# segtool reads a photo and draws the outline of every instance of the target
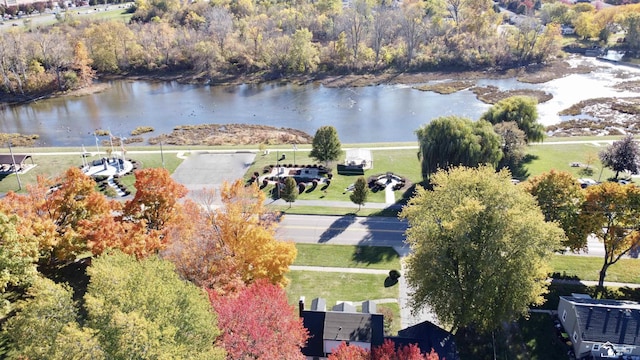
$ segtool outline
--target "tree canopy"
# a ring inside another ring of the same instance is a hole
[[[599,152],[599,158],[603,165],[612,169],[615,173],[615,178],[617,179],[620,172],[628,171],[634,174],[640,172],[640,148],[634,139],[633,135],[629,134],[624,137],[620,140],[614,142],[605,149]]]
[[[308,156],[318,161],[326,163],[337,160],[342,153],[340,141],[338,137],[337,130],[332,126],[322,126],[315,133],[312,143],[312,149]]]
[[[428,305],[443,324],[449,324],[453,329],[470,328],[479,331],[490,331],[509,321],[528,313],[530,304],[541,304],[546,289],[547,259],[560,243],[562,232],[555,224],[546,222],[533,197],[521,188],[513,185],[508,171],[495,172],[489,165],[476,168],[457,167],[439,171],[432,177],[433,191],[419,188],[400,215],[408,220],[407,241],[413,249],[407,260],[407,280],[414,290],[410,303],[415,310]]]
[[[481,119],[488,121],[493,124],[497,124],[503,122],[515,122],[519,128],[525,133],[527,143],[543,141],[545,133],[544,126],[538,122],[537,102],[535,98],[524,96],[514,96],[499,101],[483,114]]]
[[[284,180],[284,184],[278,184],[277,186],[281,187],[280,196],[284,201],[288,202],[291,208],[291,203],[295,202],[297,198],[298,194],[298,189],[296,181],[293,177],[287,176]]]
[[[420,148],[418,155],[421,161],[423,179],[427,180],[440,169],[446,169],[456,166],[466,166],[473,167],[483,164],[497,165],[502,156],[501,147],[501,138],[493,129],[491,124],[485,121],[474,122],[469,119],[453,116],[436,118],[416,131]]]
[[[40,276],[29,290],[29,296],[18,303],[16,315],[8,319],[1,337],[7,342],[9,359],[118,359],[141,358],[204,359],[225,359],[224,351],[213,344],[220,332],[205,293],[190,283],[180,279],[174,271],[171,263],[154,257],[138,261],[135,257],[121,253],[104,254],[95,260],[87,270],[91,278],[84,300],[86,315],[80,323],[81,312],[73,298],[73,293],[69,286],[55,283]]]
[[[566,236],[562,243],[563,246],[568,248],[573,251],[584,250],[587,246],[587,238],[586,229],[579,224],[579,216],[581,208],[585,200],[585,195],[576,179],[570,173],[551,170],[550,172],[539,175],[523,183],[524,188],[535,197],[537,203],[545,217],[545,221],[555,221],[564,231]]]
[[[606,182],[597,185],[586,187],[586,197],[579,214],[580,224],[586,234],[594,234],[603,244],[605,249],[604,260],[599,276],[599,288],[603,287],[606,276],[607,269],[634,248],[640,245],[640,233],[637,229],[640,225],[638,218],[638,209],[640,209],[640,188],[632,185],[624,185],[613,182]]]
[[[221,296],[213,289],[209,290],[211,303],[217,314],[223,332],[218,341],[227,352],[230,359],[273,359],[276,353],[278,359],[292,360],[305,358],[301,352],[301,347],[305,344],[308,337],[307,329],[302,325],[302,319],[298,316],[297,309],[287,303],[287,297],[284,289],[277,285],[271,284],[267,279],[261,279],[241,289],[235,294]]]
[[[366,203],[368,195],[368,185],[364,177],[359,177],[355,182],[353,191],[350,195],[350,199],[353,203],[358,205],[360,211],[361,206]]]

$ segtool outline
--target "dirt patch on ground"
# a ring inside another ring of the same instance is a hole
[[[267,145],[294,144],[310,144],[314,137],[299,130],[290,128],[278,128],[261,125],[237,124],[205,124],[199,125],[180,126],[174,129],[171,133],[148,139],[149,144],[157,144],[162,140],[164,144],[179,145],[244,145],[259,144],[263,143]]]

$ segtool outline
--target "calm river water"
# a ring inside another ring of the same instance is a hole
[[[96,143],[92,134],[95,129],[110,129],[115,136],[127,136],[136,126],[151,126],[156,130],[147,137],[169,132],[177,125],[213,123],[243,123],[295,128],[313,135],[318,127],[326,124],[336,127],[342,143],[415,141],[414,130],[438,116],[457,115],[477,119],[489,106],[477,100],[474,94],[467,90],[448,95],[420,91],[404,85],[385,85],[355,88],[326,88],[318,84],[303,85],[275,84],[244,85],[225,87],[185,85],[172,82],[114,81],[107,91],[82,97],[50,99],[22,106],[8,107],[0,110],[0,132],[9,133],[40,134],[37,146],[90,146]],[[611,86],[621,81],[640,80],[640,69],[597,63],[605,66],[588,75],[572,75],[542,84],[521,84],[514,79],[477,81],[478,85],[494,85],[503,90],[522,88],[539,89],[553,94],[553,100],[539,105],[540,122],[547,126],[564,120],[556,113],[582,100],[591,98],[617,96],[621,97],[636,96],[640,94],[616,91]]]

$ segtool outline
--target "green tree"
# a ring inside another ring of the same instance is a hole
[[[505,122],[514,121],[518,126],[526,135],[526,139],[527,143],[534,142],[538,142],[544,140],[544,126],[537,122],[538,117],[537,106],[537,102],[535,98],[524,96],[514,96],[499,101],[486,112],[482,115],[481,119],[488,121],[494,125],[501,122]]]
[[[502,156],[501,147],[501,138],[487,121],[474,122],[469,119],[453,116],[438,118],[423,126],[416,131],[420,148],[418,156],[421,161],[423,179],[428,181],[431,175],[440,169],[446,169],[450,167],[459,165],[473,167],[483,164],[497,165]]]
[[[358,205],[360,210],[362,205],[364,205],[367,200],[368,194],[369,189],[366,181],[364,177],[359,177],[355,182],[353,191],[350,195],[350,200],[354,203]]]
[[[28,288],[33,282],[37,275],[36,264],[39,258],[38,253],[38,243],[35,238],[22,236],[16,230],[17,216],[9,217],[4,214],[0,213],[0,294],[2,295],[0,307],[0,317],[2,317],[11,310],[10,302],[14,301],[18,295],[15,290]]]
[[[613,143],[599,153],[599,158],[603,165],[615,171],[615,178],[617,179],[620,172],[628,171],[632,173],[638,173],[640,170],[640,148],[634,139],[633,135],[629,134],[620,140]]]
[[[285,178],[283,185],[278,182],[278,186],[281,187],[280,193],[280,197],[284,200],[289,203],[289,208],[296,199],[298,194],[297,183],[293,177],[289,176]]]
[[[520,130],[515,122],[502,122],[494,125],[494,131],[502,137],[502,146],[501,146],[503,155],[498,166],[500,168],[507,168],[514,174],[526,154],[526,136],[524,132]]]
[[[316,132],[312,144],[312,149],[309,155],[312,158],[320,162],[328,163],[328,162],[337,160],[342,153],[340,141],[335,127],[331,126],[321,126]]]
[[[1,336],[8,346],[8,359],[51,359],[59,335],[68,336],[69,329],[62,331],[68,326],[76,326],[77,312],[72,296],[72,291],[68,286],[57,284],[49,279],[38,277],[29,291],[27,299],[18,303],[16,315],[7,320]]]
[[[638,211],[640,207],[640,188],[634,186],[624,185],[613,182],[606,182],[593,186],[589,186],[586,190],[586,198],[580,213],[580,223],[586,229],[585,233],[594,235],[604,244],[605,252],[603,265],[599,273],[598,287],[602,290],[608,268],[633,249],[640,245],[640,223],[638,219]]]
[[[87,271],[91,279],[85,298],[90,327],[98,331],[97,336],[108,359],[153,358],[192,359],[224,359],[224,352],[213,344],[220,333],[215,315],[211,312],[209,302],[205,293],[191,283],[183,281],[176,273],[173,265],[167,261],[152,256],[138,262],[134,257],[120,253],[116,253],[95,258]]]
[[[563,241],[562,245],[573,251],[585,250],[587,245],[587,238],[583,228],[579,223],[579,213],[585,199],[584,193],[579,184],[573,176],[566,172],[551,170],[550,172],[544,173],[529,180],[523,183],[524,188],[536,198],[538,205],[541,209],[546,221],[551,222],[555,222],[564,230],[566,237]]]
[[[547,285],[545,281],[548,272],[547,259],[557,247],[563,233],[555,224],[546,222],[533,197],[520,187],[511,185],[511,176],[508,171],[495,172],[489,165],[476,168],[458,167],[436,173],[432,178],[433,190],[429,191],[419,187],[415,195],[401,213],[402,218],[408,219],[407,241],[412,251],[407,260],[407,280],[414,290],[410,303],[415,310],[428,305],[443,323],[451,325],[453,329],[471,329],[482,332],[494,330],[504,323],[527,313],[531,304],[542,304]]]

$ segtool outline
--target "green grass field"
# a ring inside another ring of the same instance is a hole
[[[25,174],[20,174],[19,177],[24,191],[29,184],[34,185],[37,181],[37,177],[41,176],[45,178],[52,179],[63,174],[67,168],[81,166],[83,162],[82,157],[78,154],[63,155],[59,154],[45,154],[48,153],[55,153],[56,149],[13,148],[14,154],[32,154],[33,163],[37,165]],[[159,154],[145,154],[127,154],[126,158],[136,160],[142,164],[143,168],[157,168],[162,167],[162,160]],[[0,192],[6,192],[11,191],[18,192],[18,182],[15,174],[0,175]],[[164,160],[165,168],[172,173],[183,160],[177,157],[175,153],[164,153]],[[123,183],[132,185],[135,179],[132,174],[122,178]],[[82,148],[65,148],[64,151],[71,152],[81,152]],[[95,156],[87,158],[88,161],[99,160],[104,154],[100,156]],[[31,164],[31,160],[27,159],[24,163]]]
[[[590,257],[566,255],[554,255],[551,260],[552,271],[562,275],[575,276],[582,280],[586,280],[597,281],[599,277],[599,272],[601,268],[603,261],[602,257]],[[636,259],[623,258],[609,268],[607,271],[606,281],[629,283],[640,283],[640,261]]]
[[[300,296],[305,296],[308,302],[315,298],[325,298],[329,309],[339,301],[361,302],[366,300],[389,299],[398,299],[398,284],[385,288],[385,283],[386,275],[379,275],[352,273],[326,272],[300,271],[291,271],[287,276],[291,281],[286,290],[289,303],[294,304],[298,302]]]
[[[294,265],[320,266],[331,267],[356,268],[400,270],[400,258],[393,248],[389,247],[378,247],[320,244],[295,244],[298,252]]]

